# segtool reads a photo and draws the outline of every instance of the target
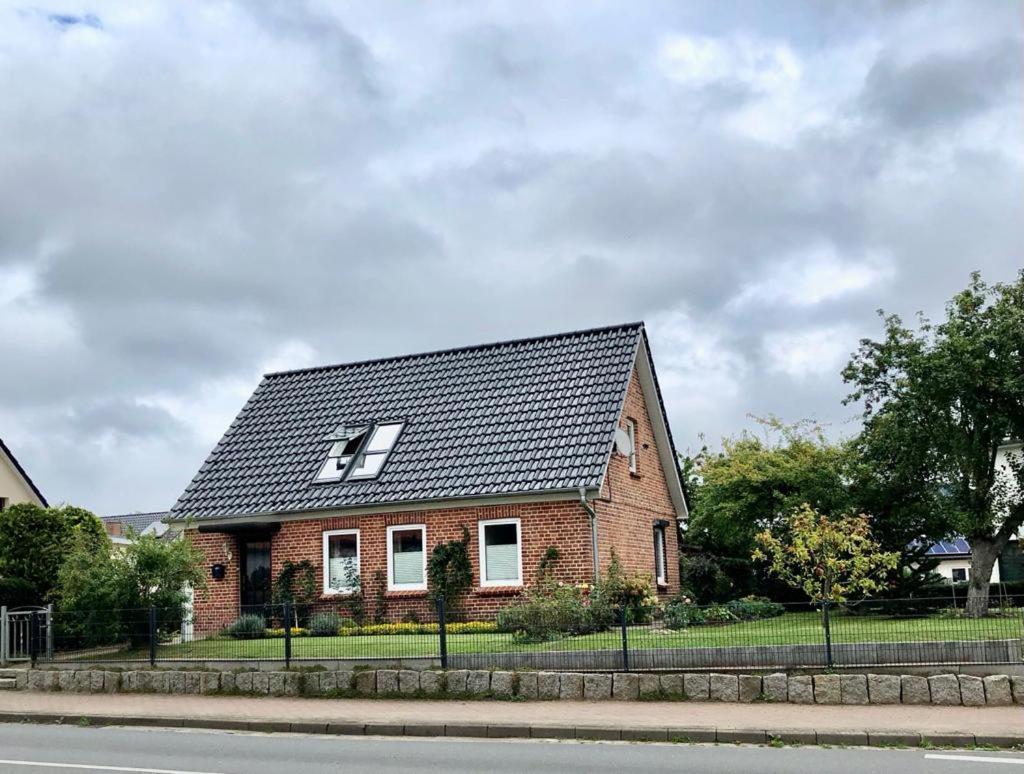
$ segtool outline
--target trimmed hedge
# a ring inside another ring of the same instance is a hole
[[[337,636],[344,637],[367,636],[422,635],[438,634],[440,626],[436,623],[404,623],[373,624],[362,626],[347,626],[343,623],[339,628],[329,633],[322,633],[309,628],[292,627],[291,632],[293,637],[321,636]],[[499,630],[495,622],[471,621],[472,622],[448,623],[445,628],[448,635],[483,633],[493,633]],[[270,638],[280,638],[284,636],[284,628],[269,628],[261,635]],[[237,635],[228,634],[238,639]]]

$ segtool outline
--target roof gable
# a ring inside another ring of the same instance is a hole
[[[15,474],[24,484],[28,491],[38,499],[39,503],[42,507],[48,507],[48,503],[46,499],[27,473],[10,450],[0,438],[0,458],[5,458]]]
[[[173,508],[172,517],[201,520],[476,497],[598,489],[610,452],[612,438],[643,332],[641,322],[618,326],[437,352],[267,375]],[[325,484],[313,482],[331,446],[326,437],[341,423],[401,421],[406,425],[378,479]]]

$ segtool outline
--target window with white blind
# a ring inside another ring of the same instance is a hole
[[[360,571],[359,531],[354,529],[327,531],[323,532],[323,550],[324,594],[350,593],[356,590],[356,584]]]
[[[521,528],[520,519],[502,519],[479,522],[480,570],[480,585],[484,587],[489,586],[522,586]]]
[[[427,589],[426,578],[426,554],[425,550],[426,532],[426,525],[397,525],[387,527],[388,588],[392,590],[423,590]]]
[[[666,528],[664,524],[660,523],[656,523],[654,527],[655,574],[657,584],[662,585],[667,585],[667,557]]]

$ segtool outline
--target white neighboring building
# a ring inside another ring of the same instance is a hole
[[[970,576],[971,550],[968,542],[963,538],[956,538],[952,540],[940,541],[932,545],[927,552],[927,556],[940,559],[935,571],[949,581],[955,583],[962,583],[967,581]],[[994,564],[990,582],[995,583],[1000,582],[999,561]]]
[[[27,473],[4,442],[0,438],[0,511],[4,510],[7,506],[22,503],[31,503],[41,507],[47,507],[48,503]]]

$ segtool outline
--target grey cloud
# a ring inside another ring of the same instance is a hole
[[[901,129],[910,130],[929,129],[942,125],[952,127],[977,114],[1003,103],[1008,98],[1022,98],[1021,80],[1024,75],[1024,60],[1021,56],[1021,40],[1020,36],[987,42],[978,49],[966,52],[939,52],[908,62],[902,61],[895,50],[886,50],[869,72],[861,99],[864,109]]]
[[[60,432],[79,438],[91,438],[108,433],[131,438],[171,437],[182,434],[185,430],[181,423],[161,408],[130,403],[122,400],[106,400],[80,406],[72,404],[69,413],[59,421]]]
[[[815,416],[847,429],[839,374],[825,370],[798,379],[772,367],[765,337],[838,329],[855,339],[878,332],[874,308],[935,313],[976,266],[995,280],[1019,266],[1017,203],[1024,194],[1020,147],[988,147],[942,127],[980,110],[1013,117],[1009,90],[1024,80],[1006,61],[1000,42],[1021,32],[999,15],[974,13],[973,4],[941,6],[957,44],[935,40],[925,52],[905,43],[930,6],[881,4],[855,14],[838,5],[787,4],[780,13],[752,13],[748,5],[552,8],[540,13],[523,5],[391,5],[223,4],[219,23],[175,5],[180,24],[146,23],[99,2],[103,31],[77,25],[61,30],[43,19],[0,18],[0,46],[12,51],[0,70],[0,272],[30,266],[38,283],[29,299],[0,300],[0,361],[21,378],[0,380],[0,431],[50,494],[113,512],[168,507],[265,368],[350,360],[647,318],[662,378],[675,434],[683,447],[746,427],[746,413]],[[823,48],[850,46],[883,54],[854,64],[867,85],[833,116],[779,144],[753,140],[728,122],[759,95],[737,78],[686,94],[657,68],[657,50],[667,34],[779,39],[813,69]],[[817,244],[830,244],[841,262],[882,255],[894,271],[872,286],[815,304],[732,304],[743,288]],[[948,101],[935,88],[952,61],[964,65]],[[701,367],[718,372],[690,375],[681,351],[703,346]],[[913,122],[934,134],[935,158],[922,153]],[[101,54],[72,44],[82,34],[98,36]],[[85,444],[89,460],[68,467],[66,457]],[[901,112],[899,95],[920,100],[913,115]],[[5,320],[24,320],[28,330],[5,329]],[[65,442],[60,423],[74,430],[75,445]],[[172,415],[154,395],[181,407]]]

